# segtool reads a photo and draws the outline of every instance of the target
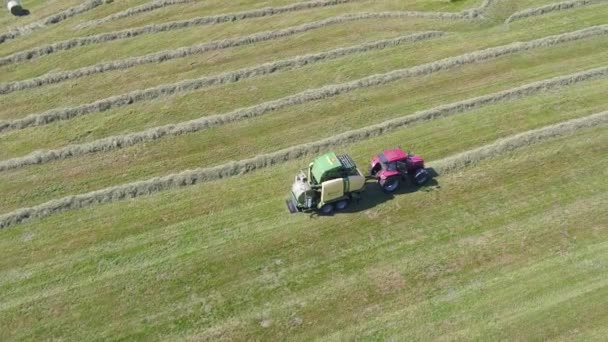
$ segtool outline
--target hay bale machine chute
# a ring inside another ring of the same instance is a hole
[[[352,158],[347,155],[337,155],[333,152],[317,157],[306,169],[302,170],[296,175],[291,191],[291,196],[286,202],[288,209],[291,213],[299,212],[311,212],[318,211],[322,214],[328,215],[337,210],[344,210],[353,199],[358,199],[363,191],[367,179],[375,179],[383,190],[388,193],[396,191],[404,180],[410,179],[412,183],[419,186],[425,183],[431,178],[424,166],[424,161],[421,156],[409,154],[400,149],[386,150],[372,158],[369,176],[364,176],[358,168]]]

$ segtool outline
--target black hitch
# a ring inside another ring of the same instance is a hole
[[[296,204],[293,199],[289,199],[285,201],[288,210],[291,214],[295,213],[299,211],[296,205]]]

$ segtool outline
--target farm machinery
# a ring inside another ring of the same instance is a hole
[[[424,161],[422,157],[418,155],[414,155],[410,153],[405,153],[401,148],[396,149],[386,150],[372,158],[370,169],[370,176],[374,177],[385,192],[395,192],[400,186],[402,181],[410,179],[414,184],[419,186],[425,184],[430,178],[429,172],[424,168]]]
[[[309,164],[308,168],[300,171],[296,176],[291,191],[291,199],[287,199],[287,205],[290,212],[294,213],[298,211],[312,211],[317,210],[326,215],[330,214],[335,210],[341,210],[345,208],[353,198],[357,198],[364,187],[366,178],[356,166],[351,157],[347,155],[337,155],[334,153],[328,153],[316,158],[313,162]]]
[[[6,4],[7,6],[8,11],[12,14],[16,16],[23,16],[29,14],[29,11],[23,8],[22,5],[21,0],[7,0]]]
[[[308,168],[302,170],[296,175],[291,190],[291,196],[286,202],[289,212],[294,213],[299,211],[308,212],[317,211],[325,215],[331,214],[336,210],[344,210],[352,200],[360,198],[368,179],[375,179],[383,190],[388,193],[395,192],[404,180],[410,180],[417,185],[423,185],[431,178],[424,166],[424,161],[421,156],[405,153],[401,148],[384,151],[372,158],[368,176],[364,176],[350,156],[346,155],[337,155],[333,152],[322,155],[309,164]]]

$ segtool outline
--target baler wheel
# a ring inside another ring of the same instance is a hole
[[[334,205],[332,204],[325,204],[320,208],[320,212],[324,215],[330,215],[333,213],[334,209]]]
[[[349,202],[347,199],[343,199],[345,200],[338,201],[335,206],[336,210],[342,210],[346,208],[348,206]]]

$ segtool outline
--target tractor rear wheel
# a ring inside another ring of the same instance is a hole
[[[395,191],[399,188],[400,184],[400,177],[398,176],[392,176],[385,179],[381,179],[379,180],[379,184],[383,190],[384,191],[388,193],[391,193]]]
[[[335,206],[336,210],[342,210],[346,208],[348,206],[349,202],[347,199],[343,199],[345,200],[338,201]]]
[[[325,204],[320,208],[320,212],[324,215],[330,215],[333,213],[334,209],[334,205],[332,204]]]
[[[413,179],[416,185],[420,186],[424,184],[428,181],[430,177],[428,172],[426,169],[422,168],[417,170],[414,174]]]

